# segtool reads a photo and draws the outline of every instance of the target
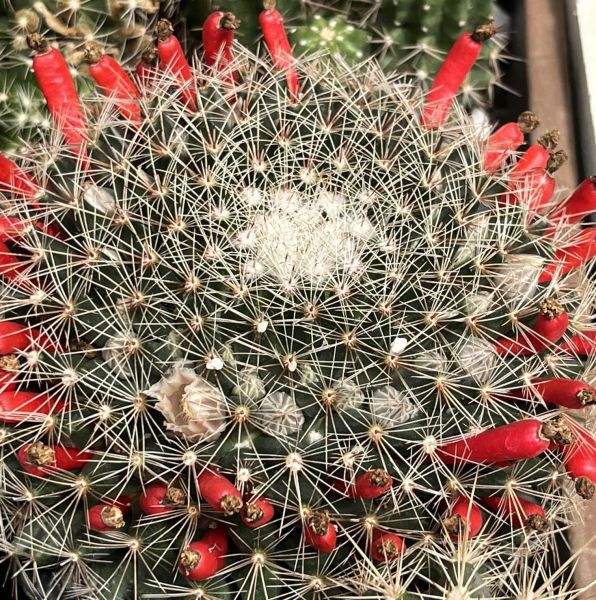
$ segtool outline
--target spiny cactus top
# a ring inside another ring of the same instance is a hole
[[[479,32],[461,36],[429,97],[396,76],[388,79],[373,62],[356,71],[313,61],[295,62],[287,52],[283,25],[271,7],[261,19],[272,61],[233,47],[223,12],[213,20],[222,52],[214,61],[187,63],[167,22],[159,23],[155,52],[162,69],[143,62],[134,80],[96,46],[86,48],[99,96],[79,105],[57,52],[32,35],[36,73],[55,124],[52,136],[16,164],[0,156],[2,317],[0,323],[1,541],[17,583],[35,598],[178,598],[238,599],[573,598],[571,566],[558,564],[557,534],[566,528],[580,499],[594,493],[596,445],[580,424],[585,405],[592,403],[593,335],[589,330],[595,291],[582,266],[596,253],[591,230],[579,230],[580,218],[595,207],[595,183],[588,179],[568,200],[553,196],[554,134],[519,157],[514,153],[536,118],[527,114],[483,140],[453,98],[462,60],[477,51]]]

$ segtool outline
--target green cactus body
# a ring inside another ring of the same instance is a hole
[[[532,595],[545,579],[557,598],[572,576],[556,564],[555,540],[570,518],[572,493],[559,450],[538,439],[539,451],[501,465],[446,460],[440,448],[469,434],[541,419],[541,436],[569,433],[556,408],[513,397],[532,378],[572,372],[583,378],[593,370],[593,359],[564,354],[558,339],[520,357],[496,352],[498,338],[532,332],[538,312],[571,316],[570,334],[586,321],[596,290],[581,270],[538,284],[541,269],[555,255],[557,235],[548,238],[523,203],[508,203],[508,166],[492,176],[480,169],[483,141],[459,104],[443,127],[428,131],[420,123],[421,91],[406,79],[388,78],[374,62],[359,68],[313,60],[296,63],[304,95],[297,101],[288,97],[284,73],[237,47],[238,87],[231,97],[229,72],[198,91],[199,112],[191,113],[176,99],[178,82],[165,72],[142,94],[143,122],[139,128],[125,124],[108,98],[90,117],[89,169],[85,169],[57,139],[59,131],[20,162],[44,187],[37,206],[9,193],[2,200],[3,216],[53,225],[61,233],[45,233],[35,226],[5,243],[24,269],[18,276],[2,270],[2,319],[35,327],[42,334],[2,357],[2,365],[17,375],[0,393],[2,546],[12,555],[11,569],[28,589],[59,581],[64,597],[129,600],[158,596],[245,600],[294,598],[459,599],[512,597],[523,584]],[[475,500],[502,495],[545,511],[543,531],[513,526],[509,514],[482,507],[483,526],[475,537],[453,536],[444,527],[449,508],[460,495]],[[54,398],[55,415],[29,401],[14,412],[15,393],[36,392]],[[63,451],[65,447],[90,454],[80,463]]]

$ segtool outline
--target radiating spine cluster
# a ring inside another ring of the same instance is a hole
[[[92,42],[84,48],[99,93],[81,104],[69,92],[70,75],[57,51],[32,34],[38,81],[54,123],[52,136],[17,164],[2,156],[0,378],[2,547],[19,584],[35,597],[256,599],[261,598],[449,598],[573,598],[572,567],[558,556],[558,534],[566,529],[581,498],[594,494],[596,444],[579,417],[593,403],[594,333],[589,331],[595,289],[584,272],[596,249],[579,219],[595,205],[596,185],[588,179],[566,200],[543,183],[561,156],[550,133],[547,144],[517,156],[529,114],[483,140],[455,100],[462,64],[474,62],[486,28],[460,35],[427,97],[407,79],[386,76],[373,61],[358,69],[293,58],[280,15],[272,4],[259,16],[270,59],[258,58],[233,43],[235,15],[214,13],[204,33],[205,58],[186,59],[168,21],[157,23],[154,58],[132,77]]]

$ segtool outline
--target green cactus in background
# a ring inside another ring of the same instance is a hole
[[[53,128],[49,141],[19,160],[29,187],[3,181],[0,349],[0,479],[1,543],[15,578],[34,598],[262,600],[359,598],[363,600],[573,598],[572,564],[559,559],[555,545],[580,503],[563,461],[568,443],[578,443],[576,419],[542,398],[536,378],[566,378],[581,391],[571,401],[594,402],[590,379],[594,364],[588,329],[596,288],[583,271],[547,270],[557,251],[578,227],[527,210],[531,185],[510,201],[510,165],[492,175],[482,169],[483,140],[459,104],[445,125],[428,131],[420,124],[421,92],[409,80],[385,74],[373,61],[360,68],[307,60],[296,64],[303,93],[299,103],[287,93],[285,75],[240,49],[230,72],[201,71],[195,114],[177,100],[179,79],[163,71],[143,89],[141,125],[120,118],[121,99],[85,99],[89,122],[88,160],[73,155]],[[584,476],[578,489],[587,497],[595,486]],[[462,440],[483,432],[483,444]]]
[[[351,62],[359,62],[368,55],[369,33],[347,22],[346,16],[329,12],[328,10],[312,10],[304,0],[279,0],[276,4],[289,25],[292,42],[300,53],[312,54],[318,52],[339,56]],[[200,33],[204,21],[208,14],[214,10],[230,10],[241,20],[241,27],[238,32],[239,40],[246,46],[255,50],[260,39],[260,32],[258,24],[258,16],[262,6],[261,0],[241,0],[234,3],[208,0],[197,0],[188,2],[172,1],[164,4],[162,12],[168,18],[182,23],[190,46],[197,45],[200,41]]]
[[[153,22],[157,12],[176,21],[189,49],[200,46],[200,31],[205,18],[214,9],[232,10],[242,22],[238,35],[242,43],[254,50],[259,39],[258,14],[262,7],[261,0],[235,0],[231,2],[204,0],[172,0],[162,3],[157,0],[134,2],[99,0],[83,3],[12,1],[5,0],[1,17],[3,35],[0,44],[0,148],[13,152],[47,125],[43,115],[43,103],[28,73],[29,54],[25,41],[26,34],[40,31],[51,39],[68,43],[65,47],[70,62],[76,67],[80,59],[82,42],[93,38],[106,45],[110,53],[126,61],[136,59],[150,41]],[[279,0],[278,5],[290,26],[290,38],[299,53],[323,52],[355,63],[372,54],[378,57],[386,69],[414,73],[424,86],[432,79],[445,53],[464,27],[472,27],[487,20],[494,12],[493,1],[458,2],[433,0],[423,4],[409,0],[370,0],[323,3],[310,0]],[[462,91],[462,101],[467,106],[474,106],[490,98],[494,84],[498,82],[502,43],[497,40],[486,46],[481,60],[471,73]],[[80,93],[86,93],[84,81],[80,81]]]
[[[297,50],[309,54],[321,51],[355,62],[367,56],[375,55],[387,70],[414,74],[425,88],[437,71],[445,55],[462,30],[471,29],[495,17],[495,5],[493,0],[370,0],[323,2],[319,0],[278,0],[278,8],[283,12],[290,31],[290,37]],[[223,0],[171,0],[164,8],[166,16],[178,21],[183,16],[188,38],[198,43],[203,22],[211,10],[225,10],[234,12],[243,23],[238,37],[251,48],[260,37],[258,26],[258,14],[262,7],[262,0],[236,0],[230,3]],[[503,60],[505,41],[500,35],[484,48],[480,59],[470,74],[460,96],[464,106],[473,107],[490,101],[501,76],[500,65]]]
[[[369,36],[365,31],[358,29],[347,22],[345,18],[339,15],[331,18],[326,18],[316,13],[309,21],[307,25],[297,27],[293,32],[293,39],[296,43],[297,54],[307,54],[311,55],[317,52],[334,57],[338,57],[351,63],[363,60],[367,55],[367,48],[369,41]]]
[[[429,83],[438,69],[444,56],[462,30],[470,29],[495,17],[495,4],[492,0],[371,0],[355,3],[346,2],[337,4],[337,9],[355,23],[371,32],[372,51],[386,68],[415,73],[422,82]],[[480,59],[470,74],[462,95],[463,104],[474,105],[482,101],[483,94],[492,94],[494,86],[500,79],[499,65],[503,54],[503,43],[498,38],[485,46]],[[313,0],[313,8],[318,4]]]
[[[10,0],[0,0],[0,149],[12,152],[37,136],[40,130],[48,127],[44,111],[44,105],[30,72],[30,54],[26,42],[26,35],[41,31],[49,40],[61,43],[73,68],[80,64],[82,43],[93,39],[105,44],[113,55],[124,61],[135,60],[152,40],[152,26],[159,9],[159,0],[145,0],[128,2],[119,0],[97,0],[82,2]],[[79,83],[81,93],[89,92],[82,79]]]

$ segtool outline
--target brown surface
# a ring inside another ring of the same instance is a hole
[[[596,575],[596,540],[592,538],[596,535],[596,497],[590,501],[585,503],[582,512],[583,523],[573,528],[571,532],[571,542],[574,551],[581,550],[575,577],[578,585],[581,589],[587,586],[593,586],[583,594],[582,593],[581,600],[593,600],[596,596],[596,587],[594,587],[594,582]]]
[[[534,136],[540,135],[545,129],[556,128],[561,132],[561,147],[568,151],[571,160],[557,173],[557,181],[560,187],[573,188],[578,184],[578,162],[575,150],[575,141],[572,96],[572,87],[570,83],[567,51],[565,2],[561,0],[525,0],[524,13],[526,46],[527,50],[527,77],[529,97],[529,107],[540,116],[542,124]],[[583,521],[572,530],[570,536],[574,553],[581,550],[575,575],[579,587],[593,586],[582,594],[581,600],[596,599],[596,590],[594,583],[596,576],[596,497],[583,505]]]
[[[561,133],[560,147],[568,152],[570,161],[558,171],[557,181],[561,187],[572,188],[577,185],[578,177],[577,158],[575,152],[575,137],[567,50],[565,2],[561,0],[525,0],[525,36],[527,52],[527,75],[529,98],[529,107],[541,118],[541,125],[533,135],[533,140],[547,129],[557,128]]]

